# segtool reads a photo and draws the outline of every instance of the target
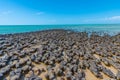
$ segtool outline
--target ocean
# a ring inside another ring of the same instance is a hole
[[[120,33],[120,24],[81,24],[77,25],[0,25],[0,34],[9,34],[20,33],[29,32],[40,31],[45,30],[58,29],[73,30],[74,31],[81,32],[85,31],[90,32],[104,32],[108,33],[112,35],[115,34]]]

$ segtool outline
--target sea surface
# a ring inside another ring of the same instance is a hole
[[[77,25],[0,25],[0,34],[9,34],[20,33],[29,32],[33,31],[31,32],[38,31],[47,30],[56,29],[60,29],[71,30],[79,32],[87,31],[88,32],[104,32],[108,33],[112,35],[115,34],[120,33],[120,24],[81,24]]]

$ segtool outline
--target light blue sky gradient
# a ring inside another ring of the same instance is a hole
[[[0,0],[0,25],[29,25],[33,24],[37,25],[42,24],[107,24],[120,23],[120,0]]]

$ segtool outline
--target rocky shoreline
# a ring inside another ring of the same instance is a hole
[[[87,32],[75,32],[64,30],[48,30],[46,31],[41,31],[25,33],[20,34],[0,35],[0,80],[120,80],[120,34],[114,36],[110,36],[106,34],[103,36],[98,35],[97,33],[92,33],[89,37]]]

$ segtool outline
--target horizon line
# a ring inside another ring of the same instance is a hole
[[[35,26],[40,25],[120,25],[120,23],[86,23],[88,24],[83,23],[83,24],[0,24],[0,26],[12,26],[19,25],[17,26],[22,25],[29,25],[27,26],[32,25],[34,26],[35,25]]]

